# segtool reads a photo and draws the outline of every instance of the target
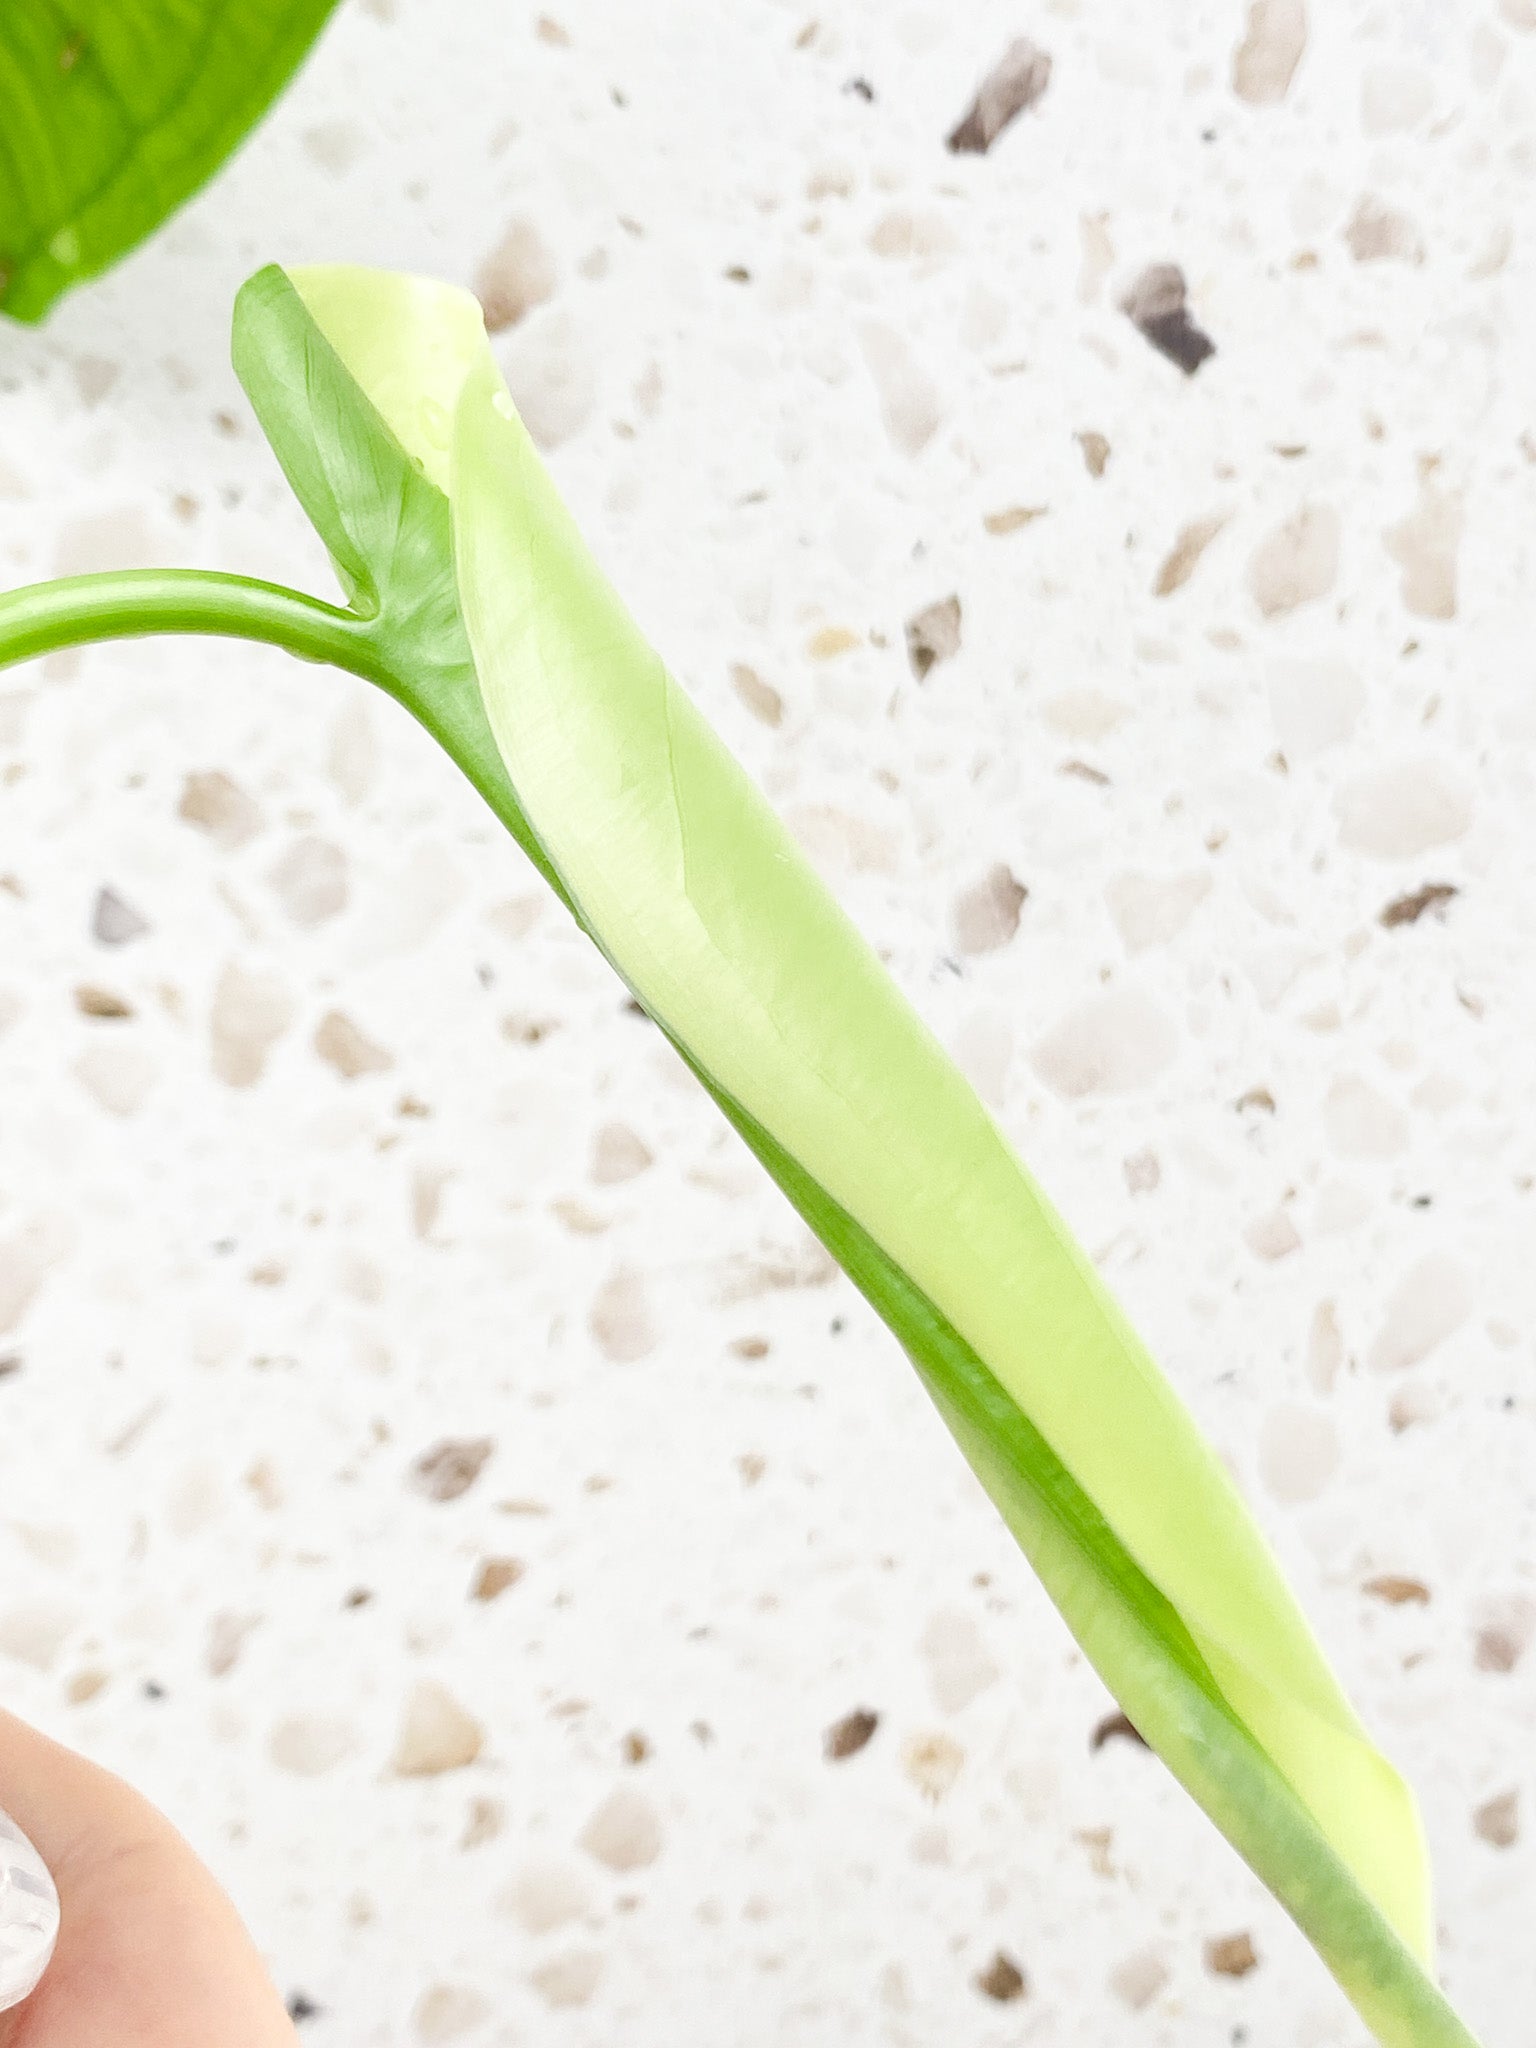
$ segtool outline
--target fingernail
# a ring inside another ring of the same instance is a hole
[[[59,1900],[53,1880],[38,1851],[9,1817],[0,1810],[0,2012],[21,2003],[37,1985],[53,1953],[60,1920]]]

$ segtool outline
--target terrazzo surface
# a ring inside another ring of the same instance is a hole
[[[479,285],[513,389],[594,545],[680,677],[751,767],[1072,1221],[1241,1480],[1369,1724],[1421,1793],[1436,1865],[1445,1981],[1492,2048],[1529,2038],[1536,1649],[1533,908],[1536,8],[1477,4],[886,4],[380,0],[344,6],[294,90],[225,175],[151,245],[36,331],[0,332],[0,561],[7,582],[140,561],[227,568],[330,587],[226,363],[229,300],[260,261],[367,261]],[[1299,1936],[1113,1713],[878,1322],[824,1258],[471,792],[404,715],[354,681],[237,645],[143,643],[59,658],[0,677],[0,1694],[161,1802],[229,1884],[315,2048],[1062,2044],[1357,2048],[1364,2035]],[[945,146],[1004,56],[1035,100],[982,149]]]

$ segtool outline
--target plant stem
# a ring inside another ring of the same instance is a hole
[[[477,789],[584,930],[585,924],[528,825],[501,761],[476,690],[463,691],[446,672],[411,673],[399,665],[400,648],[383,623],[279,585],[224,572],[155,568],[84,575],[0,593],[0,667],[60,650],[113,639],[168,634],[214,635],[270,643],[304,659],[344,669],[382,688],[424,726]]]
[[[388,666],[365,618],[280,585],[216,571],[152,569],[77,576],[0,594],[0,666],[56,651],[109,639],[175,633],[236,637],[275,644],[302,658],[332,664],[386,687],[391,680]]]

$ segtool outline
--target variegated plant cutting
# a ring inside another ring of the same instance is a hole
[[[432,283],[360,270],[265,270],[246,284],[235,309],[235,364],[288,479],[332,556],[348,606],[225,575],[154,571],[81,578],[0,598],[0,661],[108,635],[190,630],[263,638],[365,675],[404,703],[457,761],[780,1186],[888,1323],[1083,1648],[1139,1731],[1294,1916],[1385,2048],[1472,2048],[1472,2037],[1435,1985],[1429,1868],[1414,1798],[1359,1722],[1225,1469],[990,1115],[821,883],[770,806],[650,648],[589,554],[515,414],[470,295]]]

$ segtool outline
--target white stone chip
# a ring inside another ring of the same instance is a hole
[[[963,954],[972,956],[996,951],[1007,945],[1018,931],[1022,909],[1029,892],[1004,863],[994,864],[979,882],[956,898],[951,917],[956,948]]]
[[[15,1328],[44,1284],[50,1270],[64,1258],[70,1246],[71,1234],[63,1222],[46,1217],[25,1225],[0,1238],[0,1336]]]
[[[988,1651],[975,1618],[960,1610],[946,1609],[934,1614],[923,1632],[919,1646],[927,1667],[934,1699],[941,1712],[952,1714],[961,1712],[1000,1677],[1000,1669]]]
[[[550,451],[573,439],[585,425],[598,399],[596,374],[582,329],[563,306],[543,309],[519,324],[502,353],[502,366],[511,397],[532,438],[542,450]]]
[[[1318,1498],[1328,1485],[1340,1463],[1340,1447],[1337,1430],[1329,1417],[1318,1410],[1290,1403],[1270,1411],[1261,1427],[1259,1450],[1260,1470],[1267,1490],[1279,1502],[1298,1505]]]
[[[485,1740],[483,1728],[442,1685],[427,1679],[418,1683],[408,1699],[392,1763],[393,1774],[402,1777],[435,1776],[466,1768],[479,1759]]]
[[[638,1134],[622,1123],[610,1122],[599,1128],[593,1143],[591,1177],[596,1185],[613,1185],[629,1181],[643,1173],[653,1164],[653,1155]]]
[[[361,1747],[359,1737],[350,1724],[340,1718],[300,1714],[287,1718],[275,1725],[269,1740],[269,1755],[278,1769],[303,1777],[318,1777],[328,1773]]]
[[[1384,1318],[1369,1354],[1369,1363],[1376,1371],[1397,1372],[1417,1365],[1459,1329],[1471,1313],[1473,1298],[1470,1277],[1461,1263],[1447,1253],[1437,1252],[1424,1255],[1401,1277],[1387,1301]]]
[[[261,1078],[270,1052],[288,1028],[296,1011],[293,998],[284,983],[272,974],[232,964],[225,968],[216,984],[210,1018],[213,1071],[219,1079],[234,1089],[252,1088]]]
[[[142,1048],[129,1045],[93,1045],[86,1048],[72,1063],[72,1071],[89,1094],[112,1115],[125,1118],[137,1114],[149,1097],[158,1075],[158,1066],[152,1054]]]
[[[315,835],[305,835],[293,843],[271,870],[268,879],[287,915],[299,929],[310,930],[340,913],[346,906],[348,895],[346,856],[338,844]]]
[[[1038,1076],[1058,1094],[1069,1099],[1098,1094],[1118,1094],[1146,1087],[1172,1063],[1179,1045],[1176,1027],[1150,997],[1139,991],[1123,990],[1092,997],[1071,1010],[1034,1047],[1029,1058]]]
[[[1326,597],[1333,589],[1338,575],[1342,525],[1336,510],[1324,504],[1308,504],[1276,530],[1256,550],[1249,564],[1249,587],[1260,612],[1267,618],[1279,617]]]
[[[419,1999],[412,2014],[412,2026],[415,2038],[425,2048],[442,2048],[442,2044],[463,2040],[492,2016],[493,2008],[483,1995],[469,1987],[439,1984],[429,1987]]]
[[[1342,1158],[1373,1161],[1390,1158],[1403,1150],[1408,1141],[1410,1125],[1407,1114],[1396,1102],[1358,1075],[1342,1075],[1331,1084],[1324,1106],[1324,1123],[1332,1149]]]
[[[552,1958],[530,1972],[529,1981],[546,2004],[557,2011],[582,2007],[589,2003],[597,1989],[602,1977],[603,1961],[601,1954],[594,1950],[580,1950]]]
[[[1278,745],[1289,763],[1299,763],[1349,739],[1354,733],[1365,702],[1365,689],[1357,673],[1345,662],[1329,658],[1276,658],[1269,663],[1266,672],[1271,717]]]
[[[183,820],[202,829],[215,841],[226,848],[234,848],[245,843],[261,828],[262,816],[259,806],[234,780],[221,770],[192,772],[185,779],[177,813]]]
[[[1409,216],[1376,195],[1366,194],[1360,199],[1345,230],[1345,239],[1356,262],[1398,261],[1417,264],[1424,260],[1425,251],[1419,229]]]
[[[113,889],[103,886],[98,893],[92,915],[92,935],[103,945],[118,946],[127,944],[147,933],[150,928],[147,920],[129,903]]]
[[[1343,846],[1381,859],[1404,860],[1462,839],[1473,822],[1472,792],[1462,774],[1439,756],[1427,755],[1377,768],[1343,786],[1335,805]]]
[[[1125,873],[1112,877],[1105,889],[1106,901],[1120,936],[1131,954],[1176,940],[1212,889],[1209,874],[1195,872],[1183,875],[1161,876]]]
[[[568,1863],[547,1859],[531,1862],[518,1871],[498,1902],[499,1908],[514,1917],[530,1935],[540,1935],[587,1913],[592,1903],[591,1888],[581,1872]]]
[[[1304,0],[1251,0],[1245,36],[1234,53],[1232,71],[1233,90],[1238,97],[1255,106],[1274,106],[1286,98],[1306,47],[1308,24]]]
[[[344,1013],[332,1009],[321,1019],[314,1036],[314,1047],[319,1057],[344,1079],[354,1079],[366,1074],[386,1071],[394,1065],[392,1055],[373,1041]]]
[[[1434,84],[1432,78],[1417,66],[1382,61],[1368,67],[1362,79],[1361,96],[1362,125],[1366,134],[1375,137],[1416,127],[1431,113],[1434,103]]]
[[[646,1281],[639,1273],[619,1270],[602,1283],[594,1299],[589,1318],[590,1330],[604,1356],[616,1363],[631,1363],[651,1353],[659,1338]]]
[[[1171,1971],[1156,1950],[1138,1951],[1120,1963],[1110,1972],[1109,1985],[1116,1996],[1133,2011],[1144,2011],[1170,1983]]]
[[[1428,476],[1421,483],[1418,505],[1404,520],[1387,530],[1385,538],[1388,551],[1401,566],[1401,593],[1406,610],[1418,618],[1447,621],[1456,617],[1458,600],[1458,558],[1464,523],[1463,502],[1458,494],[1438,487]]]
[[[618,1786],[591,1815],[579,1838],[580,1846],[593,1858],[615,1872],[628,1873],[651,1865],[661,1853],[663,1839],[660,1820],[651,1801],[631,1786]]]
[[[892,444],[904,455],[915,457],[930,443],[942,422],[945,409],[936,383],[914,354],[904,337],[892,326],[873,320],[860,323],[859,337],[864,357],[879,399],[882,420]]]

